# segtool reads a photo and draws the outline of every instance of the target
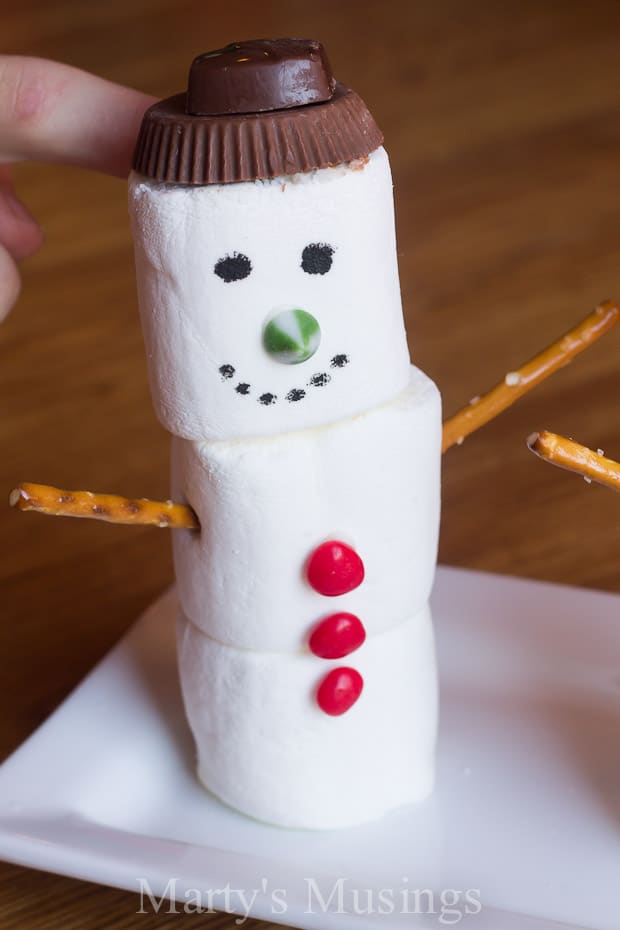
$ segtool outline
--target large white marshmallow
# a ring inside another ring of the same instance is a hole
[[[139,301],[155,409],[165,428],[175,435],[194,440],[214,440],[275,434],[337,421],[392,398],[407,386],[409,359],[403,323],[396,256],[391,175],[387,155],[380,147],[364,162],[269,180],[197,187],[152,182],[134,173],[130,180],[130,206],[135,246]],[[268,321],[279,311],[300,308],[315,317],[321,327],[321,345],[311,359],[295,365],[278,363],[263,349],[263,331]],[[328,273],[306,273],[301,266],[303,249],[310,244],[327,244],[333,248],[333,263]],[[224,281],[213,271],[218,261],[239,252],[251,261],[252,272],[242,280]],[[258,401],[267,394],[277,398],[271,404]],[[226,378],[219,371],[228,365]]]
[[[254,652],[227,647],[205,635],[182,615],[178,623],[178,653],[186,713],[196,739],[199,779],[219,798],[251,817],[287,827],[326,829],[344,827],[371,820],[402,804],[423,800],[433,788],[437,698],[433,636],[429,608],[425,609],[388,632],[369,638],[359,650],[341,661],[327,661],[308,654]],[[318,706],[315,696],[320,681],[331,668],[345,665],[355,667],[363,676],[364,686],[358,701],[341,717],[328,716]]]
[[[396,399],[362,414],[325,427],[253,440],[197,443],[173,439],[172,497],[191,503],[201,523],[201,533],[176,530],[173,539],[176,575],[182,608],[195,624],[217,641],[246,649],[282,652],[303,650],[317,621],[336,610],[356,613],[369,635],[386,630],[418,612],[428,600],[435,569],[440,503],[440,458],[441,422],[439,393],[431,379],[411,366],[409,386]],[[316,547],[330,538],[350,544],[364,561],[365,579],[357,589],[337,597],[324,597],[311,588],[305,574],[308,559]]]

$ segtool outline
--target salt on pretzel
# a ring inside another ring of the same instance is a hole
[[[594,481],[620,492],[620,463],[606,457],[601,450],[595,451],[563,436],[547,431],[530,434],[527,440],[528,448],[545,461],[564,469],[579,474],[588,481]]]
[[[620,319],[620,309],[611,301],[604,301],[578,325],[518,369],[506,374],[503,380],[482,397],[477,397],[443,424],[442,453],[455,444],[461,444],[465,437],[488,422],[557,370],[568,364],[577,355],[610,329]]]
[[[111,494],[94,493],[87,491],[69,491],[49,486],[30,483],[23,483],[10,492],[9,501],[11,506],[23,511],[32,510],[49,515],[83,517],[119,524],[150,525],[171,528],[199,529],[198,519],[191,507],[169,501],[156,501],[144,498],[135,499]]]

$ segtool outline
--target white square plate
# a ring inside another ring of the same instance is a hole
[[[303,928],[374,930],[414,922],[417,928],[461,924],[477,930],[551,930],[563,926],[618,930],[620,919],[620,596],[444,568],[439,569],[433,599],[442,686],[442,710],[437,791],[428,803],[397,812],[375,824],[344,831],[320,833],[274,829],[238,815],[204,792],[194,780],[192,743],[183,716],[174,658],[174,591],[159,600],[41,728],[0,767],[0,856],[13,862],[137,891],[142,887],[155,898],[174,890],[179,911],[188,900]],[[466,906],[466,891],[475,904],[479,892],[483,910]],[[423,912],[418,921],[402,910]]]

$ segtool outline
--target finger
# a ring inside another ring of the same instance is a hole
[[[0,183],[0,242],[15,260],[20,260],[34,254],[43,243],[43,233],[40,226],[22,202],[18,199],[11,183]]]
[[[17,300],[20,290],[20,276],[15,262],[7,250],[2,246],[0,246],[0,323],[4,320]]]
[[[137,91],[117,85],[69,66],[41,59],[16,56],[0,56],[0,161],[33,160],[64,163],[93,169],[125,177],[130,170],[131,158],[143,112],[155,99]]]

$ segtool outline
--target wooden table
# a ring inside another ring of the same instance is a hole
[[[394,172],[403,296],[413,358],[441,387],[448,414],[576,322],[603,297],[620,297],[620,89],[616,65],[620,6],[613,0],[542,5],[538,0],[334,2],[239,2],[214,9],[202,2],[149,3],[145,0],[83,4],[26,0],[3,14],[3,51],[57,58],[162,96],[181,90],[192,55],[237,38],[276,34],[315,35],[325,42],[339,77],[362,93],[385,132]],[[66,168],[26,165],[17,171],[21,192],[46,229],[46,247],[24,265],[24,290],[17,309],[0,331],[0,492],[24,479],[152,497],[167,494],[167,437],[151,413],[136,305],[124,183]],[[445,456],[441,560],[450,564],[620,591],[618,536],[620,501],[612,493],[544,465],[527,452],[523,441],[531,430],[547,426],[619,458],[620,334],[616,331],[506,414]],[[171,579],[169,536],[163,531],[21,515],[7,509],[0,511],[2,616],[0,757],[5,757],[51,712]],[[137,896],[24,869],[0,867],[0,927],[179,927],[189,916],[136,916]],[[191,927],[233,928],[233,917],[191,917]]]

